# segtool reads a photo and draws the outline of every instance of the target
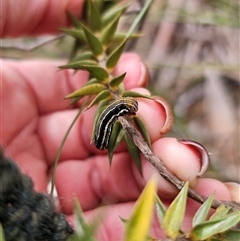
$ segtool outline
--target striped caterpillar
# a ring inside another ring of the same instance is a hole
[[[99,117],[96,127],[96,131],[95,133],[93,142],[96,148],[103,150],[107,148],[109,143],[109,141],[113,126],[115,122],[119,116],[130,115],[135,115],[138,109],[138,103],[134,98],[130,97],[122,97],[110,103],[104,110]]]

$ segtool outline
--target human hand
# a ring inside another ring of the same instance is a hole
[[[33,60],[35,61],[3,61],[1,100],[2,115],[1,122],[1,145],[6,147],[7,154],[17,161],[23,172],[31,176],[35,184],[35,190],[46,192],[56,153],[65,133],[77,112],[77,108],[67,108],[69,102],[61,100],[65,96],[81,86],[87,81],[88,73],[79,70],[74,76],[71,70],[58,71],[57,66],[64,63],[60,61]],[[73,213],[72,196],[77,197],[86,215],[90,220],[99,209],[105,209],[106,215],[99,229],[98,240],[122,240],[123,226],[118,216],[128,217],[134,203],[153,171],[152,167],[142,158],[143,176],[139,175],[126,149],[125,144],[121,144],[113,158],[111,169],[109,166],[107,152],[98,150],[90,144],[94,113],[94,108],[83,113],[73,128],[63,149],[57,170],[55,183],[62,211],[72,220]],[[163,109],[159,103],[143,99],[138,99],[139,107],[137,114],[142,118],[148,129],[153,145],[153,151],[165,164],[167,168],[182,180],[190,180],[190,184],[199,192],[207,196],[215,191],[215,199],[231,200],[238,191],[238,187],[234,185],[227,186],[223,183],[213,179],[197,178],[201,163],[201,156],[194,148],[185,145],[172,138],[162,138],[160,132],[166,117]],[[8,1],[9,8],[7,12],[7,1],[3,1],[3,22],[2,37],[13,36],[34,35],[44,33],[55,33],[57,28],[67,24],[66,9],[76,14],[82,7],[82,1],[72,1],[64,4],[59,1],[40,1],[38,7],[36,2],[28,1],[29,12],[20,3],[17,9],[13,7],[17,1]],[[134,89],[143,93],[149,93],[144,87],[147,83],[148,76],[146,67],[135,54],[124,54],[115,70],[115,74],[127,73],[124,83],[126,89]],[[168,205],[176,195],[178,191],[160,176],[158,182],[158,192],[162,200]],[[190,200],[188,206],[183,229],[190,227],[190,219],[200,205]],[[154,236],[161,237],[162,233],[154,221],[152,232]],[[105,203],[105,207],[98,207],[103,202]]]

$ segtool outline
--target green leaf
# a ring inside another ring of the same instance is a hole
[[[74,15],[67,11],[67,14],[72,23],[75,28],[80,29],[81,28],[81,24],[79,20],[80,19],[77,19]]]
[[[81,29],[74,29],[60,28],[60,32],[61,31],[66,34],[78,39],[79,40],[82,42],[86,43],[86,38],[83,30]]]
[[[94,77],[100,81],[103,82],[107,81],[109,76],[108,72],[103,68],[102,68],[98,66],[94,66],[88,65],[90,66],[85,65],[81,66],[83,68],[81,69],[85,69],[92,75],[90,76]]]
[[[90,51],[84,51],[86,52],[82,52],[79,56],[74,57],[76,58],[71,59],[71,61],[69,63],[81,61],[86,60],[95,60],[95,64],[96,62],[96,60]]]
[[[94,66],[98,67],[96,62],[92,60],[82,60],[80,61],[75,61],[77,62],[72,61],[69,63],[65,65],[59,66],[60,69],[85,69],[84,65],[85,66]]]
[[[83,216],[83,213],[78,201],[76,197],[73,198],[74,204],[74,211],[75,219],[76,231],[75,229],[76,235],[76,240],[87,241],[95,241],[95,238],[93,237],[96,227],[88,225]]]
[[[192,226],[196,226],[196,225],[201,223],[205,221],[206,220],[210,210],[214,197],[214,192],[200,207],[195,214],[192,221]]]
[[[84,231],[88,226],[83,216],[83,213],[78,200],[76,197],[73,197],[74,208],[74,212],[76,224],[76,231],[81,233],[85,232]]]
[[[88,45],[92,52],[95,57],[101,56],[103,53],[103,48],[101,43],[97,37],[86,27],[83,24],[82,27],[87,40]]]
[[[110,166],[111,166],[113,154],[114,151],[121,142],[123,139],[125,134],[125,130],[122,128],[120,128],[119,133],[118,131],[117,137],[114,144],[114,142],[113,141],[111,145],[110,143],[110,146],[108,150],[110,150],[108,155],[109,157],[109,162]],[[110,141],[111,142],[111,137],[113,138],[111,134]],[[118,123],[117,121],[114,125],[117,123]]]
[[[80,96],[78,97],[72,98],[70,102],[69,106],[71,106],[75,104],[81,99],[85,96]]]
[[[111,94],[112,93],[108,90],[104,90],[102,91],[94,98],[92,102],[88,105],[87,110],[91,108],[92,106],[101,101],[108,98]]]
[[[97,79],[93,78],[91,79],[86,82],[84,86],[91,85],[96,83],[100,83],[99,82]],[[73,105],[79,101],[80,99],[84,97],[85,96],[80,96],[78,97],[72,98],[70,103],[69,106]]]
[[[230,212],[231,208],[232,207],[225,207],[225,205],[223,204],[221,205],[217,208],[215,212],[210,218],[210,220],[215,220],[221,218],[222,218]]]
[[[202,240],[206,239],[211,236],[216,234],[221,233],[235,226],[240,220],[240,211],[235,211],[237,212],[234,212],[224,216],[224,217],[219,219],[207,221],[197,225],[192,229],[190,233],[190,237],[194,240]]]
[[[121,15],[121,11],[112,22],[105,28],[103,32],[100,40],[103,46],[107,46],[111,41],[114,35],[117,28],[119,19]]]
[[[128,221],[129,220],[124,218],[120,216],[119,217],[123,224],[126,224]]]
[[[168,210],[166,212],[163,224],[163,228],[168,237],[173,238],[171,239],[176,239],[180,232],[180,228],[184,217],[186,206],[187,196],[189,183],[187,181],[184,186],[180,192],[168,208]]]
[[[232,229],[230,230],[229,230],[225,232],[222,234],[220,235],[222,236],[226,236],[224,238],[226,239],[224,240],[233,241],[239,241],[240,234],[240,230],[239,229],[237,230]]]
[[[126,38],[126,34],[124,33],[120,33],[116,32],[112,40],[109,44],[106,50],[107,55],[109,55],[113,52],[114,52],[117,47],[126,39],[130,40],[131,39],[137,38],[143,36],[139,34],[134,34],[129,37],[130,38]]]
[[[5,241],[4,233],[1,222],[0,224],[0,241]]]
[[[121,13],[124,13],[128,6],[129,5],[121,6],[117,6],[117,5],[113,7],[106,11],[105,12],[102,17],[103,26],[106,26],[110,24],[116,17],[117,16]]]
[[[152,100],[153,98],[151,96],[147,95],[132,91],[125,91],[121,93],[122,97],[129,97],[127,96],[132,97],[139,97],[148,99]]]
[[[142,121],[140,117],[136,116],[134,116],[133,119],[138,128],[143,136],[144,139],[147,143],[150,149],[151,149],[151,142],[150,137],[148,131],[145,126],[144,122]]]
[[[72,47],[70,53],[70,58],[69,58],[70,60],[76,57],[78,50],[82,48],[82,47],[86,44],[82,42],[84,41],[80,41],[76,39],[75,39]],[[85,39],[85,36],[84,37]]]
[[[123,81],[125,77],[126,73],[126,72],[121,75],[114,77],[110,82],[110,86],[113,87],[118,87]]]
[[[67,64],[65,65],[59,66],[59,68],[64,69],[72,68],[73,69],[80,69],[87,70],[92,76],[93,77],[97,79],[102,82],[108,80],[109,75],[107,71],[103,68],[98,66],[94,61],[90,61],[90,60],[88,61],[81,61],[74,63]]]
[[[99,82],[96,78],[92,78],[88,80],[85,84],[85,86],[97,83],[99,83]]]
[[[155,195],[156,201],[156,211],[160,224],[162,225],[164,221],[164,219],[166,212],[166,208],[160,199],[157,195],[157,194]]]
[[[125,39],[127,39],[127,34],[125,33],[117,32],[114,36],[112,42],[116,43],[120,43],[121,42]],[[128,39],[133,39],[137,38],[142,37],[142,34],[138,33],[135,33],[131,35],[130,36]]]
[[[142,169],[141,165],[140,152],[139,150],[128,135],[126,133],[125,135],[125,139],[127,146],[129,152],[131,156],[132,157],[135,164],[140,173],[142,174]]]
[[[145,241],[148,236],[149,229],[152,217],[154,207],[155,193],[157,185],[157,183],[156,179],[152,177],[144,189],[136,202],[134,206],[133,211],[126,225],[125,236],[125,241]]]
[[[121,143],[124,137],[125,131],[125,130],[121,128],[116,140],[116,144],[115,142],[116,146],[116,147]]]
[[[116,142],[120,132],[122,128],[121,124],[119,123],[121,122],[116,121],[114,124],[112,132],[110,138],[108,147],[108,151],[109,163],[111,167],[112,159],[114,151],[119,143]]]
[[[99,117],[102,112],[103,109],[106,108],[107,104],[108,106],[109,100],[104,100],[100,101],[100,102],[95,113],[93,128],[91,140],[94,140],[94,136],[96,131],[96,128]]]
[[[127,39],[125,39],[110,55],[107,60],[106,65],[106,66],[109,71],[113,70],[117,63],[120,57],[123,52]]]
[[[65,99],[73,98],[86,95],[92,95],[97,94],[102,91],[106,89],[106,86],[101,84],[91,84],[93,85],[88,85],[81,88],[66,96]]]
[[[101,18],[99,14],[99,13],[94,5],[94,3],[90,0],[86,0],[87,6],[87,19],[88,25],[92,31],[97,32],[101,30],[102,23]]]

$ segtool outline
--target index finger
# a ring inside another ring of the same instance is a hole
[[[46,0],[36,1],[28,0],[24,1],[18,0],[2,0],[1,17],[2,25],[1,23],[0,33],[1,37],[5,37],[9,36],[13,37],[29,35],[48,34],[54,34],[58,32],[59,27],[65,26],[69,24],[69,20],[66,13],[67,11],[78,17],[82,14],[84,0]]]

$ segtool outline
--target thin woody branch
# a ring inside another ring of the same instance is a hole
[[[181,190],[185,183],[185,182],[181,180],[169,171],[161,160],[157,157],[154,154],[148,146],[146,142],[144,140],[140,132],[136,129],[131,120],[128,116],[123,116],[125,117],[120,117],[118,118],[124,129],[128,134],[133,141],[135,145],[136,145],[147,160],[153,167],[161,176],[172,184],[179,190]],[[226,206],[230,207],[234,210],[240,210],[240,204],[236,202],[232,201],[214,200],[212,204],[212,208],[216,209],[218,207],[222,204]],[[206,201],[208,197],[205,196],[200,194],[195,190],[189,187],[188,193],[188,197],[200,203],[202,203]]]

